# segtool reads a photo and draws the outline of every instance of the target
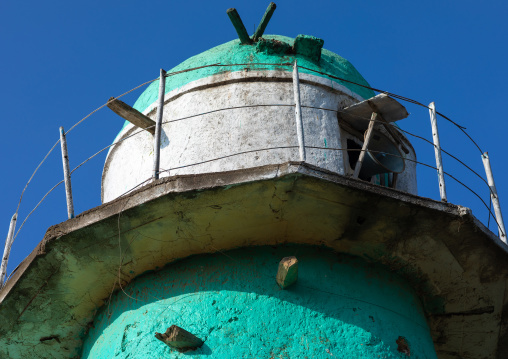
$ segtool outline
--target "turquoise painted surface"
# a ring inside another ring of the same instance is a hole
[[[293,62],[296,56],[298,63],[303,66],[365,85],[370,86],[367,82],[349,61],[326,49],[322,49],[321,60],[317,63],[302,55],[286,54],[293,45],[294,39],[288,37],[275,35],[264,35],[263,39],[271,41],[276,40],[280,42],[280,46],[266,46],[266,42],[261,41],[253,45],[241,45],[238,39],[222,44],[190,58],[168,71],[169,73],[206,65],[217,64],[224,64],[281,63]],[[244,70],[245,66],[229,66],[227,67],[210,67],[171,76],[166,79],[166,93],[198,79],[221,73]],[[135,103],[133,107],[142,112],[158,98],[159,81],[155,81],[148,86]],[[333,81],[341,84],[364,98],[374,97],[374,92],[356,85],[340,81]],[[250,69],[265,70],[272,70],[277,69],[287,71],[292,71],[291,67],[283,66],[251,65]],[[301,69],[300,72],[313,74],[317,76],[328,78],[324,75],[320,75],[310,71]],[[125,122],[124,127],[129,123]]]
[[[231,251],[227,253],[193,257],[140,277],[124,290],[135,300],[120,292],[114,294],[111,303],[100,311],[85,341],[82,358],[307,358],[436,358],[428,328],[417,298],[403,280],[376,265],[369,264],[360,259],[334,254],[328,249],[293,246],[284,248],[260,247]],[[200,337],[206,344],[194,352],[178,353],[153,337],[155,332],[163,332],[174,323]],[[295,254],[299,260],[299,277],[298,282],[284,291],[275,284],[275,275],[280,258]],[[398,350],[401,336],[409,343],[410,356]]]

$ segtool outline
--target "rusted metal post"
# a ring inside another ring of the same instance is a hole
[[[276,4],[272,2],[271,2],[266,10],[260,23],[253,36],[253,41],[257,41],[263,34],[265,30],[267,25],[271,18],[276,8]]]
[[[377,115],[379,115],[375,112],[372,112],[371,119],[366,133],[364,139],[364,141],[361,152],[360,152],[358,160],[355,166],[353,177],[358,178],[366,153],[369,144],[371,139],[374,127],[376,123]]]
[[[5,280],[7,269],[8,260],[10,255],[10,252],[14,237],[14,233],[17,219],[17,214],[14,214],[11,219],[8,234],[6,240],[4,251],[1,264],[0,273],[0,288],[2,288]]]
[[[433,101],[429,105],[429,111],[432,129],[433,138],[437,169],[441,201],[447,202],[447,199],[445,183],[443,167],[442,162],[440,142],[439,137],[437,123],[435,105]]]
[[[154,154],[153,173],[152,175],[153,179],[159,179],[160,157],[161,128],[162,124],[165,90],[165,83],[166,71],[160,68],[159,92],[157,114],[155,131],[154,140]]]
[[[482,156],[482,160],[484,165],[487,177],[489,188],[490,186],[490,194],[494,208],[496,219],[498,225],[499,237],[504,243],[508,244],[507,239],[504,223],[498,196],[491,168],[490,161],[487,151]]]
[[[295,115],[297,134],[299,147],[300,161],[306,161],[306,156],[304,144],[304,131],[301,110],[300,96],[299,77],[297,61],[296,59],[294,63],[293,74],[293,83],[295,106]]]
[[[65,133],[63,127],[60,127],[59,130],[60,134],[60,138],[62,157],[64,177],[65,189],[66,193],[67,209],[69,219],[74,218],[74,212],[72,192],[71,181],[71,175],[69,167],[69,162],[67,145]]]
[[[227,15],[228,15],[235,29],[242,44],[245,45],[252,44],[252,41],[248,34],[246,29],[236,9],[234,8],[229,8],[227,11]]]

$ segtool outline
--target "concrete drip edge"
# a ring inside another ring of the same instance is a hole
[[[45,254],[45,247],[47,243],[76,230],[80,229],[104,219],[117,215],[122,212],[170,193],[183,193],[188,191],[239,185],[255,181],[275,179],[293,175],[303,175],[321,179],[356,189],[365,191],[440,212],[444,214],[465,219],[473,224],[508,256],[508,247],[492,232],[475,217],[469,209],[465,207],[418,196],[390,188],[380,186],[360,180],[356,180],[303,162],[287,162],[279,165],[269,165],[232,171],[164,177],[156,181],[147,184],[129,194],[81,213],[74,218],[48,228],[43,239],[35,248],[16,268],[11,274],[9,279],[0,291],[0,304],[36,257]],[[152,189],[156,189],[153,194],[147,193]],[[99,216],[97,212],[106,212]]]

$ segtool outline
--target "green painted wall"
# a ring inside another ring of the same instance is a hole
[[[369,264],[360,259],[336,254],[327,249],[310,247],[290,246],[281,248],[263,247],[249,248],[211,255],[193,257],[173,264],[157,272],[148,273],[137,279],[121,292],[114,294],[110,304],[101,309],[85,341],[82,358],[269,358],[409,358],[396,343],[404,341],[409,344],[410,358],[436,358],[429,331],[417,297],[402,279],[376,265]],[[205,341],[205,345],[196,351],[183,354],[172,350],[154,337],[155,332],[163,332],[173,323],[193,333]],[[281,290],[274,281],[279,259],[289,255],[296,255],[299,260],[299,278],[297,283],[285,290]]]

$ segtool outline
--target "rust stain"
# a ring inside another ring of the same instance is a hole
[[[410,356],[410,348],[406,338],[401,336],[400,335],[396,341],[396,342],[398,346],[397,349],[398,351],[404,354],[406,354],[406,356]]]

